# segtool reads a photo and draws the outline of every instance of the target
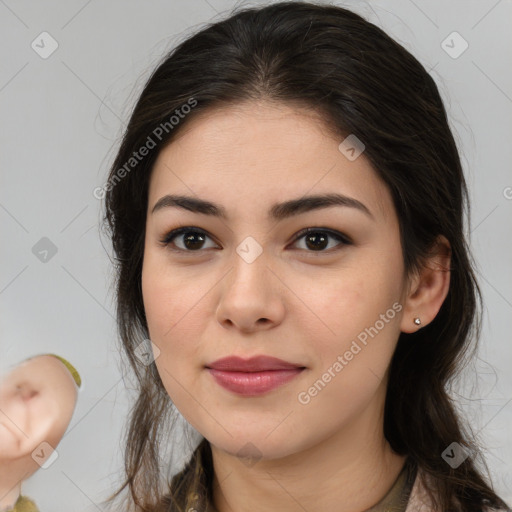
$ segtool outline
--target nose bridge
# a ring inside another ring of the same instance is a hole
[[[267,327],[279,324],[284,313],[284,307],[276,293],[274,281],[275,277],[268,267],[269,261],[269,254],[253,237],[246,237],[235,249],[232,256],[232,264],[230,272],[221,288],[217,313],[217,320],[224,325],[234,325],[241,329],[249,331],[257,328],[263,319]]]
[[[265,290],[268,286],[266,274],[269,273],[267,266],[268,262],[269,251],[264,249],[263,245],[258,242],[253,236],[247,236],[236,247],[233,256],[233,267],[231,279],[231,285],[237,284],[237,286],[248,287],[252,293],[258,290]]]

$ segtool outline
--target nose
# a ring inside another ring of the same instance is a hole
[[[250,262],[235,252],[233,259],[233,266],[223,281],[220,290],[219,302],[216,312],[217,321],[226,329],[237,329],[245,333],[274,328],[282,322],[285,311],[283,292],[284,287],[277,275],[268,265],[268,259],[263,251],[254,261]]]

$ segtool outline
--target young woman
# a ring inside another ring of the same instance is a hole
[[[463,231],[467,193],[460,160],[437,87],[421,64],[382,30],[352,12],[336,6],[292,2],[242,10],[201,30],[170,52],[149,79],[132,114],[105,188],[105,219],[116,255],[118,324],[124,350],[140,384],[127,435],[125,483],[111,498],[130,488],[123,510],[164,511],[336,511],[397,510],[481,511],[507,508],[481,470],[486,465],[477,446],[468,434],[448,392],[449,382],[464,365],[478,330],[478,289]],[[203,437],[184,469],[167,483],[161,479],[163,430],[172,430],[177,410]],[[140,353],[153,350],[151,364]]]

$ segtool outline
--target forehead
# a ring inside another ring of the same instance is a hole
[[[319,112],[296,105],[261,102],[246,102],[241,104],[200,112],[188,121],[173,141],[160,151],[152,171],[149,190],[149,208],[166,192],[197,193],[203,197],[217,193],[234,198],[271,202],[304,195],[309,192],[322,193],[335,191],[360,198],[364,197],[383,217],[392,205],[387,188],[363,154],[351,162],[338,148],[344,137],[336,135]]]

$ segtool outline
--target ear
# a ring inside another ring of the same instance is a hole
[[[451,248],[449,242],[444,236],[440,235],[436,241],[427,259],[422,267],[410,280],[408,294],[404,301],[404,310],[401,322],[401,331],[407,333],[415,332],[431,322],[435,318],[443,303],[449,291],[450,281]],[[416,326],[414,319],[420,318],[421,324]]]

